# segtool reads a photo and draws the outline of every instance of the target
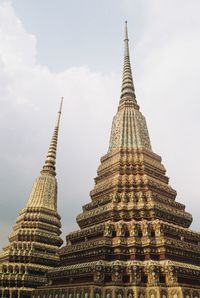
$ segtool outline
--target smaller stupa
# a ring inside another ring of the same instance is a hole
[[[59,264],[58,248],[62,245],[63,241],[60,237],[61,231],[60,215],[57,212],[57,184],[55,168],[58,135],[63,99],[62,97],[55,127],[45,162],[39,176],[36,180],[31,191],[26,207],[21,210],[9,238],[9,243],[0,254],[0,297],[13,297],[27,298],[31,296],[31,291],[35,288],[47,284],[46,272]]]

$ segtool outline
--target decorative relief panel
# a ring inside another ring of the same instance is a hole
[[[120,111],[114,116],[112,125],[110,141],[109,150],[110,151],[115,148],[119,148],[121,145],[122,132],[123,126],[123,111]]]
[[[118,112],[113,119],[109,148],[109,152],[117,148],[146,148],[147,150],[151,150],[151,145],[145,118],[140,112],[132,107],[133,108],[126,108]]]
[[[107,289],[105,293],[105,298],[113,298],[112,295],[112,290]]]
[[[45,207],[49,209],[56,210],[57,198],[57,183],[55,177],[47,175],[40,175],[36,180],[33,186],[32,191],[29,197],[29,199],[27,205],[29,207]]]
[[[149,135],[146,123],[146,121],[143,115],[139,111],[135,110],[134,112],[135,118],[135,120],[137,132],[136,132],[139,145],[138,147],[143,147],[147,149],[151,150],[151,147]]]
[[[133,290],[129,290],[127,294],[127,298],[134,298],[134,294]]]

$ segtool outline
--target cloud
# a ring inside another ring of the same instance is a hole
[[[200,50],[200,24],[199,13],[200,5],[199,1],[194,1],[192,4],[187,1],[176,1],[176,6],[174,1],[164,1],[152,0],[147,8],[146,15],[147,22],[142,36],[137,45],[135,54],[137,63],[137,69],[139,69],[139,76],[136,81],[136,86],[138,97],[142,104],[142,109],[147,119],[154,151],[162,156],[169,176],[171,185],[176,189],[178,194],[177,200],[185,204],[187,210],[193,214],[194,220],[193,228],[200,229],[199,218],[199,211],[200,205],[199,200],[200,194],[198,186],[199,182],[199,169],[200,159],[199,155],[200,145],[200,140],[198,137],[198,132],[200,125],[200,92],[199,88],[200,66],[199,54]]]
[[[36,37],[27,32],[16,15],[11,4],[6,2],[0,5],[0,86],[1,96],[0,100],[1,106],[0,125],[1,143],[0,162],[3,169],[0,174],[1,199],[0,206],[1,214],[0,231],[1,243],[5,244],[7,235],[11,229],[11,223],[13,224],[20,209],[24,206],[31,188],[33,181],[39,173],[47,151],[57,112],[60,96],[65,97],[59,142],[58,163],[57,168],[59,184],[59,197],[58,206],[61,211],[63,228],[64,233],[75,225],[76,214],[80,212],[82,204],[89,200],[88,195],[92,182],[91,171],[95,177],[97,158],[101,152],[105,152],[105,143],[108,142],[109,132],[104,135],[101,126],[102,121],[108,123],[108,128],[110,127],[115,95],[113,91],[118,89],[118,78],[116,74],[104,74],[92,72],[87,65],[69,68],[59,73],[52,73],[46,65],[37,64],[37,46]]]

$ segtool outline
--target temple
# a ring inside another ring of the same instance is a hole
[[[63,241],[60,237],[61,232],[60,229],[61,225],[60,221],[60,217],[57,212],[57,185],[55,167],[58,135],[61,112],[63,98],[62,98],[57,120],[45,162],[39,176],[36,180],[31,191],[26,207],[21,210],[9,238],[9,245],[4,248],[0,255],[0,297],[7,297],[11,298],[20,297],[20,298],[31,297],[31,293],[33,289],[39,286],[45,285],[47,282],[46,272],[59,265],[59,259],[58,248],[62,245]]]
[[[109,145],[107,154],[102,157],[98,168],[94,187],[90,193],[91,201],[83,207],[82,212],[77,216],[78,230],[66,235],[66,244],[61,249],[62,241],[60,234],[60,217],[57,212],[57,187],[55,167],[57,143],[62,101],[46,160],[39,176],[36,180],[26,206],[20,213],[9,239],[9,244],[0,255],[0,297],[65,298],[200,298],[200,234],[189,229],[192,222],[192,217],[185,209],[184,205],[176,201],[176,192],[169,184],[169,179],[166,175],[166,171],[160,156],[153,152],[145,118],[140,111],[136,96],[132,75],[129,51],[129,43],[127,26],[125,22],[124,55],[123,75],[120,100],[117,112],[113,119]]]
[[[90,298],[143,298],[147,297],[152,298],[200,298],[200,234],[189,229],[193,217],[186,211],[184,205],[176,201],[176,192],[169,184],[165,168],[161,161],[161,157],[153,152],[145,119],[141,112],[136,97],[131,68],[129,52],[129,42],[126,22],[125,27],[123,75],[120,100],[117,112],[113,119],[108,153],[101,158],[101,163],[98,169],[94,187],[90,194],[91,200],[88,204],[84,205],[82,213],[77,216],[78,230],[66,235],[66,245],[59,250],[61,262],[59,267],[49,271],[49,283],[46,287],[38,288],[33,294],[33,298],[45,297]]]

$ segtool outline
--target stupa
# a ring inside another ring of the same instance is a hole
[[[153,298],[200,298],[200,234],[189,229],[193,217],[186,211],[184,205],[176,201],[176,191],[170,186],[164,165],[161,162],[161,157],[153,152],[145,119],[140,110],[136,98],[132,75],[129,53],[128,36],[126,22],[124,44],[125,44],[123,76],[120,100],[117,113],[113,120],[108,153],[101,158],[101,163],[98,169],[94,187],[90,194],[92,200],[83,207],[83,212],[77,216],[78,230],[66,235],[66,245],[59,250],[61,265],[48,273],[49,283],[46,287],[38,288],[33,294],[33,298],[47,297],[52,298],[131,298],[135,297],[142,298],[148,297]]]
[[[132,75],[129,53],[127,23],[125,23],[125,45],[123,75],[120,101],[117,113],[114,117],[112,125],[109,148],[107,154],[101,158],[101,163],[98,169],[94,188],[90,193],[91,201],[83,207],[83,212],[76,217],[80,229],[66,236],[66,245],[59,251],[61,262],[59,267],[49,271],[49,285],[38,289],[34,292],[32,297],[93,298],[127,298],[136,297],[165,298],[169,297],[178,298],[200,298],[200,234],[189,229],[193,217],[186,211],[183,204],[176,202],[176,192],[169,184],[165,168],[161,162],[161,157],[153,152],[145,119],[141,112],[136,98]]]
[[[33,289],[39,286],[45,285],[47,282],[46,272],[54,267],[58,266],[59,262],[58,248],[62,245],[63,241],[60,237],[61,232],[60,229],[61,226],[59,214],[57,212],[57,185],[55,167],[58,135],[62,104],[62,99],[55,127],[45,162],[39,176],[36,180],[31,191],[26,207],[21,210],[9,238],[9,243],[0,254],[0,297],[5,297],[12,298],[17,297],[21,298],[30,297]]]

